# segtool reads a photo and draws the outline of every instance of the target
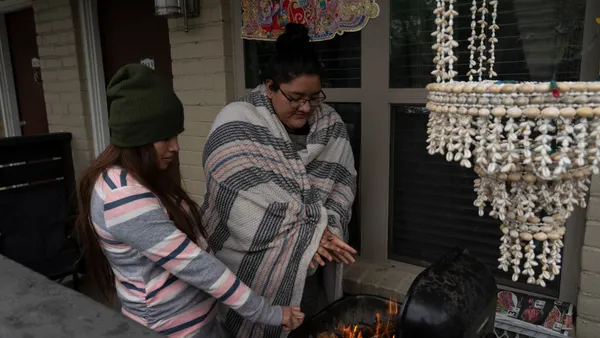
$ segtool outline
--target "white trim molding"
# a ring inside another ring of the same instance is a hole
[[[85,60],[85,67],[88,91],[94,149],[94,157],[100,155],[109,144],[108,112],[102,56],[101,44],[97,11],[97,0],[79,0],[79,9],[81,29],[82,43]]]
[[[3,0],[1,1],[0,2],[0,13],[6,13],[20,10],[32,6],[32,0]]]
[[[0,110],[4,127],[4,135],[7,137],[22,136],[20,121],[13,73],[12,68],[10,50],[4,15],[0,13]]]

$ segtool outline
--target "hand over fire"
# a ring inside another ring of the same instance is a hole
[[[325,260],[330,261],[334,260],[339,263],[350,264],[355,262],[353,255],[357,253],[355,249],[350,246],[330,231],[326,229],[323,235],[318,249],[313,258],[313,262],[310,263],[311,268],[315,268],[317,263],[318,264],[325,267]]]
[[[294,330],[301,325],[304,319],[304,313],[301,312],[299,307],[291,307],[286,306],[282,307],[283,315],[282,326],[285,331],[289,331]]]

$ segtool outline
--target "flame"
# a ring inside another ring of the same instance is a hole
[[[374,330],[375,331],[373,336],[363,336],[362,332],[359,329],[359,325],[355,324],[344,325],[343,323],[338,324],[337,329],[341,334],[341,336],[333,334],[329,335],[329,337],[334,338],[396,338],[390,331],[390,325],[393,318],[399,311],[398,304],[394,301],[391,298],[388,303],[387,316],[387,320],[384,322],[382,322],[380,313],[376,313],[376,322]]]

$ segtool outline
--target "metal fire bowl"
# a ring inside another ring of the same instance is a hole
[[[364,324],[371,325],[375,324],[376,313],[380,313],[386,318],[390,299],[369,295],[349,295],[331,304],[324,309],[305,321],[301,326],[289,335],[290,338],[316,338],[319,333],[324,332],[332,332],[340,322],[346,325],[351,324]],[[401,303],[397,303],[400,310]]]

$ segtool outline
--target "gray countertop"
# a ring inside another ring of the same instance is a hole
[[[140,337],[157,338],[162,336],[128,319],[119,313],[77,292],[52,281],[0,255],[0,337],[31,338],[69,338],[73,337],[100,338],[135,338]]]

